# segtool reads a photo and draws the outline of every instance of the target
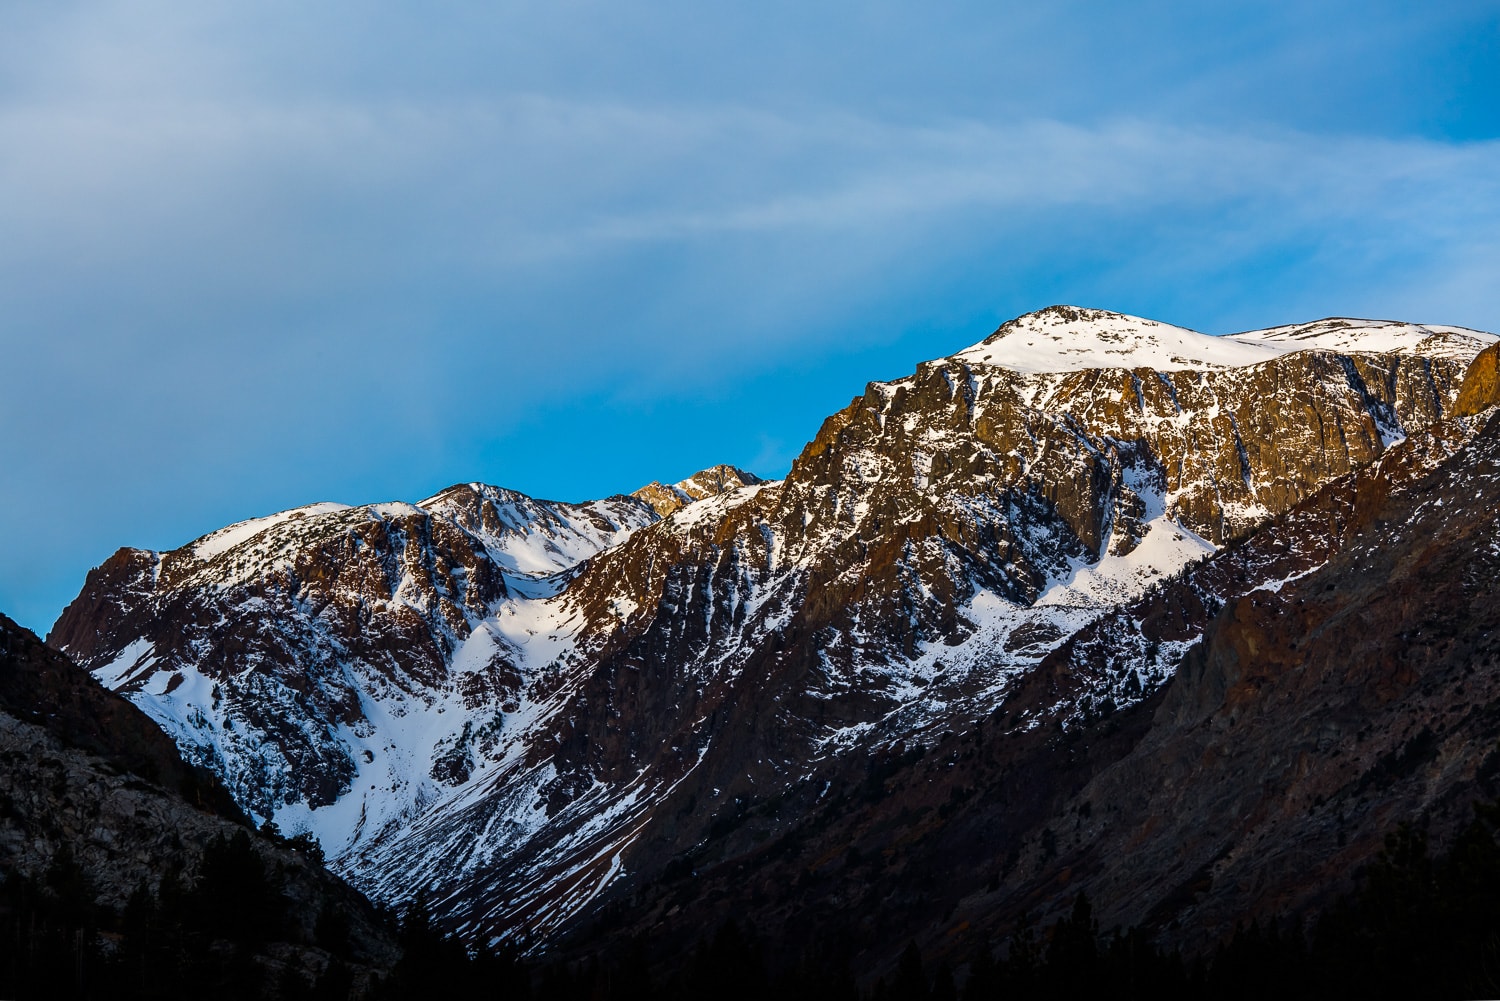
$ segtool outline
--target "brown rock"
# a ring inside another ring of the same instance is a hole
[[[1465,373],[1454,407],[1455,414],[1461,416],[1476,415],[1486,408],[1500,404],[1500,342],[1496,342],[1476,356]]]

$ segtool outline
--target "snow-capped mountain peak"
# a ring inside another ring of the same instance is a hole
[[[1117,313],[1057,306],[1010,322],[981,344],[867,391],[827,418],[782,481],[768,484],[729,466],[588,504],[559,504],[476,483],[456,485],[415,505],[315,506],[229,527],[167,555],[125,549],[95,571],[48,639],[149,712],[194,762],[216,769],[249,812],[319,838],[332,861],[366,890],[389,901],[428,887],[451,926],[475,935],[548,935],[688,856],[718,828],[795,788],[814,788],[885,753],[973,725],[1015,694],[1010,728],[1036,727],[1056,700],[1046,685],[1020,699],[1041,664],[1088,627],[1302,504],[1325,486],[1372,464],[1453,414],[1468,358],[1493,337],[1447,328],[1333,320],[1221,338]],[[1132,653],[1128,681],[1089,692],[1115,709],[1142,699],[1169,676],[1198,633],[1171,629],[1149,648],[1132,632],[1108,642]],[[1293,553],[1246,586],[1286,580],[1323,556]]]
[[[1124,369],[1149,368],[1156,371],[1240,367],[1258,364],[1284,354],[1308,350],[1368,354],[1393,353],[1466,360],[1497,339],[1495,335],[1460,327],[1345,318],[1329,318],[1312,322],[1216,336],[1121,313],[1069,306],[1054,306],[1011,320],[983,341],[951,357],[969,364],[1001,367],[1027,374],[1053,373],[1113,368]]]
[[[347,510],[349,506],[330,502],[312,504],[233,524],[217,530],[189,544],[189,548],[194,558],[201,561],[210,561],[249,541],[280,524],[334,512]]]
[[[690,477],[670,485],[653,482],[633,492],[631,496],[651,506],[659,516],[665,518],[693,502],[763,482],[759,477],[732,466],[720,464],[701,471]]]
[[[1227,335],[1224,340],[1273,347],[1281,351],[1322,350],[1343,353],[1393,353],[1466,360],[1498,339],[1494,334],[1453,326],[1416,324],[1393,321],[1336,317],[1305,323],[1288,325]]]
[[[1151,368],[1158,371],[1247,366],[1271,359],[1285,350],[1245,340],[1233,341],[1147,319],[1107,311],[1066,306],[1054,306],[1010,321],[980,343],[956,354],[953,358],[970,364],[1002,367],[1028,374],[1111,368]]]

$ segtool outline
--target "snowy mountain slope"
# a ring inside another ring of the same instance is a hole
[[[1410,356],[1441,357],[1466,361],[1497,340],[1496,335],[1460,327],[1345,318],[1329,318],[1310,323],[1291,325],[1227,335],[1225,339],[1248,344],[1271,346],[1283,351],[1322,350],[1343,353],[1398,353]]]
[[[1283,352],[1279,345],[1258,343],[1252,338],[1223,339],[1151,320],[1105,311],[1067,307],[1055,307],[1012,320],[983,341],[952,356],[952,360],[974,365],[997,365],[1028,374],[1115,368],[1147,368],[1161,372],[1250,365],[1269,360]]]
[[[1399,353],[1414,357],[1438,357],[1465,362],[1497,339],[1496,335],[1464,328],[1342,318],[1215,336],[1123,314],[1073,307],[1054,307],[1008,322],[987,339],[950,357],[970,365],[994,365],[1029,374],[1071,372],[1109,368],[1147,368],[1160,372],[1256,365],[1282,354],[1308,350],[1368,354]]]
[[[244,805],[291,831],[312,830],[349,878],[379,897],[399,900],[426,886],[449,921],[469,934],[556,936],[779,796],[857,778],[872,752],[930,742],[1015,698],[1063,643],[1220,547],[1233,543],[1446,416],[1481,336],[1369,326],[1370,349],[1337,352],[1273,330],[1259,343],[1210,337],[1114,314],[1060,307],[1013,321],[980,345],[868,390],[826,422],[779,483],[721,470],[592,505],[551,505],[479,485],[454,488],[418,505],[312,510],[224,530],[170,555],[124,550],[98,571],[49,637],[149,711],[192,756],[217,768]],[[1059,703],[1045,690],[1013,716],[1023,728]],[[1135,698],[1105,671],[1084,696]],[[1135,682],[1144,693],[1172,670],[1167,661]],[[1343,326],[1333,333],[1358,348],[1360,333]]]
[[[216,768],[247,810],[317,834],[333,852],[407,816],[464,768],[465,757],[442,757],[455,719],[470,705],[508,705],[523,682],[524,650],[544,618],[531,609],[558,588],[578,563],[656,519],[649,506],[625,497],[579,505],[539,501],[499,488],[470,484],[453,487],[419,504],[315,505],[232,526],[167,554],[123,550],[105,565],[55,630],[104,683],[132,697],[176,740],[190,760]],[[100,607],[129,611],[117,627],[139,633],[123,646],[87,626]],[[149,624],[169,621],[176,627],[152,630]]]

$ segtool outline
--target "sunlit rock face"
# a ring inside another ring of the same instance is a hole
[[[1454,418],[1468,363],[1496,339],[1467,330],[1339,319],[1219,338],[1107,312],[1059,306],[1009,322],[981,343],[865,392],[827,420],[779,482],[718,466],[681,482],[582,505],[551,503],[481,484],[459,485],[418,504],[315,505],[226,528],[168,554],[123,550],[95,571],[48,638],[146,710],[193,760],[217,770],[245,809],[315,835],[344,874],[379,898],[401,899],[426,886],[444,917],[464,933],[551,941],[663,876],[759,851],[867,780],[870,763],[969,732],[1004,706],[1005,729],[1023,736],[1053,724],[1073,729],[1154,698],[1227,601],[1323,565],[1350,531],[1354,499],[1393,490],[1400,470],[1429,470],[1477,433],[1479,417]]]
[[[590,950],[646,938],[688,950],[698,930],[731,919],[778,934],[777,941],[850,947],[856,968],[876,969],[914,940],[930,960],[962,963],[1031,920],[1032,928],[1066,916],[1081,892],[1091,900],[1102,929],[1137,927],[1165,946],[1193,951],[1217,944],[1250,921],[1307,927],[1379,852],[1396,823],[1416,823],[1441,845],[1474,817],[1473,804],[1500,795],[1500,504],[1500,407],[1417,430],[1368,466],[1331,482],[1262,528],[1094,619],[1017,678],[987,716],[884,746],[726,817],[618,910],[601,916],[585,941]]]
[[[1476,415],[1493,406],[1500,405],[1500,344],[1494,344],[1483,350],[1473,361],[1466,373],[1453,409],[1458,416]]]

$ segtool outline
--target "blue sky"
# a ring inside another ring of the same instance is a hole
[[[43,632],[92,567],[121,545],[168,549],[224,524],[315,500],[415,499],[473,478],[565,500],[601,496],[724,461],[778,476],[823,419],[864,387],[979,340],[1005,319],[1058,301],[1116,309],[1217,333],[1339,314],[1500,328],[1500,3],[1044,4],[456,2],[433,6],[374,2],[0,3],[0,568],[0,609]]]

